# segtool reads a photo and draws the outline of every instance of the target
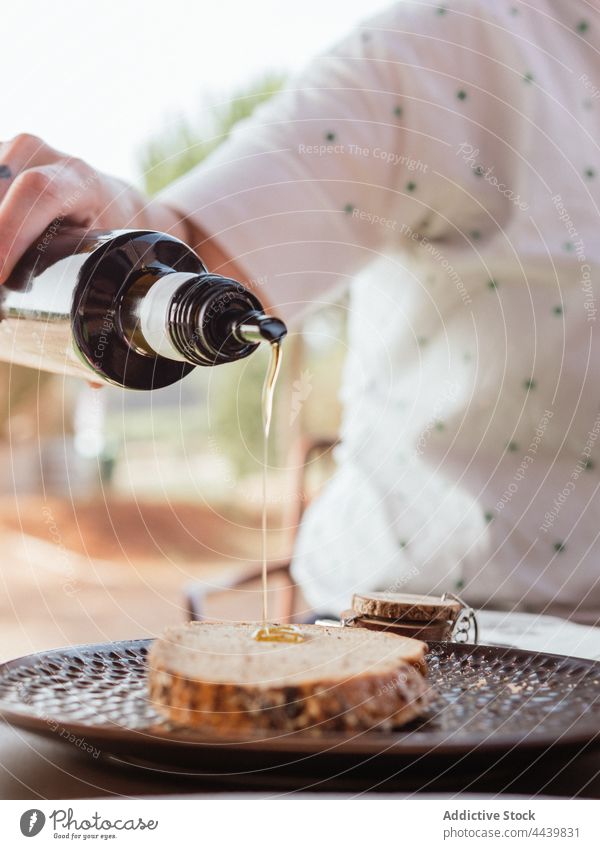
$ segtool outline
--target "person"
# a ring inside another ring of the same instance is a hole
[[[532,5],[508,0],[456,0],[442,3],[400,2],[357,28],[233,132],[214,155],[151,201],[130,187],[25,134],[3,144],[0,159],[0,281],[4,283],[22,252],[54,218],[93,228],[138,227],[168,231],[195,247],[210,269],[260,286],[260,296],[293,325],[306,309],[334,299],[341,287],[350,290],[348,353],[342,389],[344,414],[335,475],[308,511],[296,545],[294,574],[311,606],[340,612],[355,591],[458,592],[474,605],[556,612],[594,622],[600,613],[597,437],[600,430],[599,396],[598,305],[600,166],[600,19],[596,3],[541,0]]]

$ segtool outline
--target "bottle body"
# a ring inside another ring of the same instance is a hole
[[[259,343],[234,331],[247,316],[264,316],[259,300],[238,282],[208,273],[198,256],[178,239],[151,231],[85,231],[63,228],[48,232],[28,250],[5,285],[0,288],[0,358],[40,369],[136,389],[160,388],[178,381],[197,365],[212,365],[248,356]]]

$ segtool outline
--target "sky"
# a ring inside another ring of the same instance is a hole
[[[45,3],[40,0],[19,0],[3,6],[3,39],[0,62],[4,91],[0,113],[0,140],[8,139],[20,132],[32,132],[57,148],[84,159],[97,168],[140,185],[139,151],[146,141],[182,114],[200,122],[206,104],[220,100],[270,71],[292,72],[304,66],[312,55],[338,39],[356,23],[389,5],[385,0],[259,0],[217,0],[198,2],[187,0],[124,0],[101,3],[61,0]]]

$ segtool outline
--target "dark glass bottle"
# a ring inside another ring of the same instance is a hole
[[[263,341],[279,341],[287,331],[282,321],[266,315],[258,298],[235,280],[208,273],[198,256],[179,240],[165,234],[149,231],[86,231],[52,226],[26,253],[5,285],[0,288],[0,357],[8,361],[134,389],[148,390],[173,384],[198,365],[208,366],[229,362],[248,356]]]

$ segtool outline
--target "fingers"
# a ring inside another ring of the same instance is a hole
[[[12,182],[0,206],[0,283],[5,283],[15,265],[25,251],[44,231],[55,220],[63,221],[66,217],[85,228],[95,219],[94,205],[89,192],[82,189],[85,184],[84,168],[76,159],[23,170]],[[90,174],[95,173],[88,169]]]
[[[87,228],[92,227],[135,226],[133,222],[143,217],[144,199],[124,183],[101,174],[83,162],[54,149],[35,136],[23,134],[8,142],[0,143],[0,284],[6,282],[23,253],[55,220]]]
[[[0,203],[6,194],[12,183],[19,173],[26,169],[49,163],[59,158],[59,154],[37,137],[29,134],[20,134],[11,140],[0,144]]]

